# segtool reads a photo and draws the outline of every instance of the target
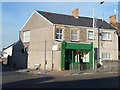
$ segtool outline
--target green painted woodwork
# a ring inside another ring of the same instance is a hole
[[[90,64],[89,68],[92,67],[93,67],[93,53],[94,55],[93,50],[93,43],[92,41],[91,46],[89,57],[90,62],[89,66]]]
[[[74,61],[74,51],[72,49],[72,64]]]
[[[91,68],[93,65],[93,42],[90,43],[92,44],[84,44],[70,43],[66,43],[66,41],[62,41],[61,49],[62,47],[61,52],[61,60],[62,58],[61,66],[62,70],[65,70],[65,58],[66,58],[65,54],[65,50],[68,49],[76,49],[85,50],[89,50],[90,54],[89,55],[89,60],[90,58],[89,63],[87,66],[87,68]],[[74,50],[72,50],[72,63],[74,63]],[[81,56],[83,56],[83,53],[80,53]]]
[[[77,49],[86,50],[90,50],[91,49],[91,45],[89,44],[79,44],[71,43],[67,43],[66,45],[66,49]]]
[[[70,69],[73,70],[80,70],[91,69],[87,66],[89,66],[89,63],[82,64],[78,63],[70,63]]]
[[[65,51],[66,43],[67,42],[63,41],[61,47],[62,45],[61,49],[62,47],[61,52],[61,58],[62,60],[61,65],[63,71],[65,68]]]

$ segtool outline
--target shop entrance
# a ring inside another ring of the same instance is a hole
[[[62,46],[61,53],[61,69],[64,70],[70,70],[72,64],[72,68],[78,68],[78,64],[80,66],[80,70],[92,68],[93,66],[93,44],[92,42],[88,44],[85,44],[81,43],[83,44],[77,43],[67,43],[66,41],[62,41],[62,45],[60,46]]]
[[[70,70],[71,67],[70,67],[73,63],[73,68],[77,67],[76,68],[76,69],[79,68],[77,69],[84,70],[89,68],[89,62],[90,64],[89,59],[89,50],[85,50],[73,49],[66,49],[65,53],[66,51],[66,55],[64,56],[66,56],[65,61],[65,70]],[[80,66],[81,67],[78,67],[78,63]]]

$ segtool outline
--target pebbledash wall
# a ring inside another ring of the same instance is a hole
[[[60,56],[61,52],[59,51],[57,51],[53,52],[54,56],[54,57],[52,57],[52,45],[53,41],[52,42],[53,38],[52,40],[53,36],[52,38],[53,32],[53,25],[45,20],[44,18],[40,17],[41,16],[36,13],[33,13],[32,18],[29,19],[29,20],[21,30],[21,40],[23,40],[23,32],[26,30],[30,30],[30,42],[26,43],[24,43],[25,47],[28,47],[28,68],[32,68],[33,69],[35,64],[40,64],[40,66],[41,64],[40,69],[43,69],[44,67],[44,62],[45,64],[44,60],[46,59],[47,60],[47,64],[46,67],[48,70],[52,68],[50,68],[51,66],[51,64],[52,58],[57,59],[55,60],[59,60],[55,63],[59,63],[54,65],[56,65],[56,69],[59,70],[60,70],[60,67],[57,66],[59,66],[61,57]],[[56,57],[56,53],[57,55],[59,57]],[[46,45],[46,49],[45,51],[45,47]]]

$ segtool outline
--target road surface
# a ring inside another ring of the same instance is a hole
[[[63,76],[59,76],[39,74],[40,75],[36,74],[31,74],[27,72],[17,72],[14,70],[10,70],[5,67],[3,67],[2,76],[3,81],[2,82],[2,88],[118,88],[118,73],[107,73],[95,74],[83,75],[79,75]]]

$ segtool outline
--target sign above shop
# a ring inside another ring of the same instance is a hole
[[[58,45],[53,45],[52,48],[52,50],[57,51],[58,49]]]

